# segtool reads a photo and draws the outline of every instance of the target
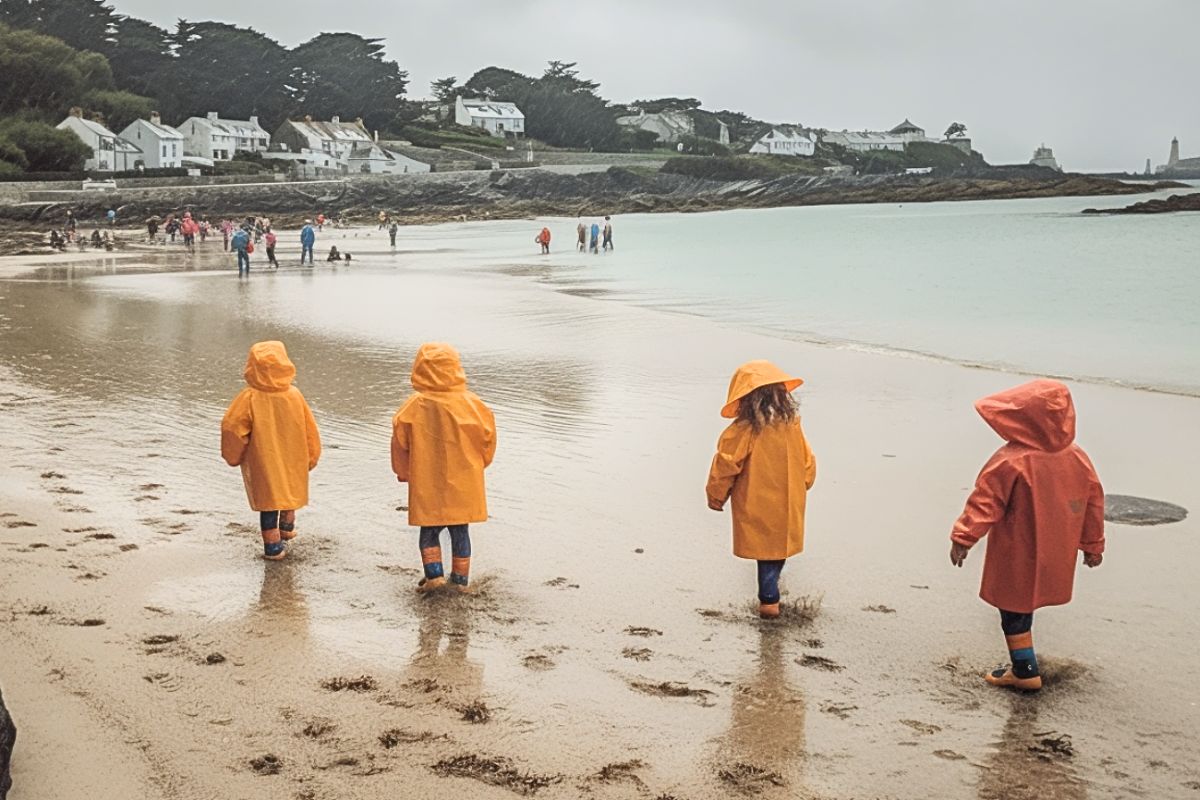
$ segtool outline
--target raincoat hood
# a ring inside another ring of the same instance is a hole
[[[467,382],[458,351],[449,344],[439,343],[426,343],[421,346],[414,361],[411,378],[412,386],[418,391],[444,392],[465,390]]]
[[[804,383],[803,379],[790,376],[769,361],[763,360],[746,362],[736,370],[731,380],[726,402],[721,411],[721,415],[726,418],[737,418],[740,399],[763,386],[776,383],[782,383],[790,393]]]
[[[1056,381],[1042,379],[1030,382],[978,400],[975,404],[976,410],[988,425],[1006,441],[1049,452],[1062,451],[1075,441],[1076,417],[1072,398],[1068,387]]]
[[[244,372],[245,381],[252,387],[261,391],[274,392],[286,391],[291,385],[296,373],[295,367],[288,357],[284,344],[278,341],[267,341],[254,344],[250,349]]]

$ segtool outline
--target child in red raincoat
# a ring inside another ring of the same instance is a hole
[[[1068,387],[1053,380],[1036,380],[977,401],[975,406],[982,419],[1007,441],[984,466],[963,512],[952,531],[951,562],[960,568],[971,547],[987,534],[988,538],[980,597],[999,610],[1012,665],[984,676],[990,684],[1036,692],[1042,685],[1031,634],[1033,614],[1040,607],[1066,604],[1071,600],[1078,551],[1089,568],[1102,564],[1104,547],[1104,493],[1096,471],[1084,451],[1075,443],[1075,411]]]
[[[816,461],[801,428],[797,404],[790,394],[804,382],[790,376],[768,361],[751,361],[736,369],[721,416],[734,419],[719,439],[706,487],[709,508],[721,512],[726,501],[732,498],[734,555],[757,561],[759,614],[768,620],[780,616],[779,578],[786,559],[803,550],[806,497],[816,478]]]
[[[551,231],[546,227],[544,227],[535,238],[535,242],[541,246],[541,253],[546,254],[550,253]]]

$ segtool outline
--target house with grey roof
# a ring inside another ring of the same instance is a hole
[[[755,154],[790,155],[795,156],[812,156],[815,151],[815,136],[799,126],[784,125],[772,127],[750,147],[749,152]]]
[[[98,121],[84,119],[80,108],[76,107],[71,109],[69,116],[55,127],[70,131],[80,138],[92,150],[92,154],[85,162],[85,169],[89,171],[108,172],[116,172],[134,170],[143,153],[138,147],[110,130]]]
[[[866,152],[874,150],[883,150],[904,151],[909,143],[934,141],[926,137],[923,129],[906,118],[903,122],[887,131],[848,131],[824,133],[821,138],[824,143],[840,145],[851,151]]]
[[[191,117],[177,127],[184,136],[184,154],[219,161],[232,159],[237,152],[265,152],[270,144],[270,137],[267,131],[261,127],[256,116],[252,116],[246,121],[220,118],[217,112],[208,112],[205,117]]]
[[[368,132],[360,117],[350,124],[335,116],[328,122],[313,120],[310,115],[301,120],[287,120],[274,133],[271,149],[267,154],[269,158],[291,162],[298,173],[308,176],[331,174],[394,174],[428,172],[431,166],[380,146],[375,136]]]
[[[525,127],[525,116],[514,103],[479,99],[466,99],[458,96],[455,105],[455,122],[459,125],[482,128],[493,136],[518,138],[524,135]]]
[[[184,136],[180,131],[163,123],[158,112],[153,112],[148,119],[137,119],[121,131],[120,137],[138,146],[142,154],[140,161],[141,165],[148,169],[182,167],[182,160],[184,153]]]

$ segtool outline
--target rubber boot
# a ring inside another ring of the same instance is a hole
[[[452,572],[450,578],[450,582],[455,589],[461,594],[472,594],[473,592],[469,584],[470,564],[471,559],[469,557],[454,557],[452,560]]]
[[[286,546],[281,539],[280,530],[277,528],[263,531],[262,535],[264,546],[264,559],[269,560],[276,561],[284,559],[287,554]]]
[[[773,603],[760,603],[759,610],[760,619],[777,619],[781,614],[781,606],[779,602]]]
[[[436,546],[422,549],[422,559],[425,576],[418,582],[417,592],[422,594],[432,592],[445,586],[447,582],[444,572],[441,547]]]

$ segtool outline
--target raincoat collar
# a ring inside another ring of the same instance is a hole
[[[411,378],[412,386],[418,391],[438,392],[461,391],[466,390],[467,382],[465,372],[462,366],[459,354],[455,348],[446,343],[426,343],[420,347],[414,361]]]
[[[721,410],[721,415],[726,418],[737,418],[740,399],[762,386],[782,382],[789,393],[804,383],[803,379],[789,376],[771,362],[764,360],[749,361],[737,368],[730,382],[726,403]]]
[[[1076,430],[1076,416],[1072,398],[1068,387],[1057,381],[1040,379],[982,398],[975,403],[976,410],[988,425],[1006,441],[1049,452],[1056,452],[1067,448],[1074,442]]]
[[[284,344],[278,341],[267,341],[254,344],[250,349],[244,372],[245,381],[252,387],[261,391],[274,392],[286,391],[291,385],[296,373],[295,367],[288,357]]]

